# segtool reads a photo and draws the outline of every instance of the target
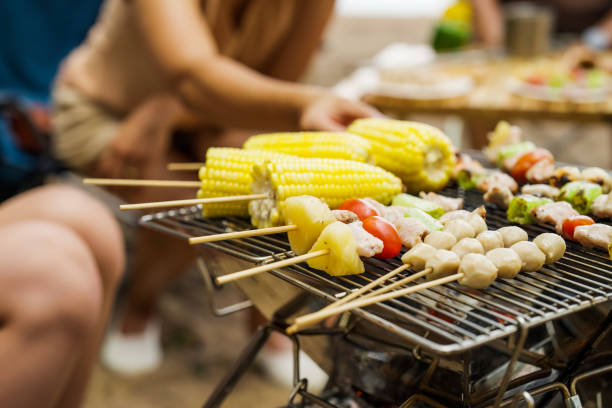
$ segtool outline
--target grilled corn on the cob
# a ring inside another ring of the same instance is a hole
[[[337,159],[325,159],[317,158],[310,159],[290,157],[253,165],[253,182],[252,189],[253,193],[268,193],[269,199],[256,200],[249,202],[249,210],[252,224],[258,227],[267,227],[283,223],[282,208],[284,200],[292,196],[305,195],[311,195],[319,198],[332,208],[336,208],[344,201],[351,198],[370,197],[384,204],[388,204],[394,196],[401,192],[402,188],[401,180],[390,173],[380,168],[369,164]]]
[[[422,123],[376,118],[358,119],[349,126],[348,131],[357,134],[370,141],[372,145],[371,154],[374,158],[375,164],[395,174],[403,180],[409,192],[414,193],[421,191],[437,190],[443,188],[447,183],[450,177],[454,163],[454,154],[452,146],[448,138],[437,128]]]
[[[199,170],[199,177],[202,183],[201,189],[197,193],[198,198],[220,197],[224,196],[250,194],[252,181],[252,168],[254,164],[263,162],[267,160],[281,158],[290,156],[271,151],[245,150],[234,148],[208,148],[206,156],[206,165]],[[248,201],[240,202],[206,204],[202,206],[203,217],[240,216],[248,216]]]
[[[332,132],[294,132],[292,133],[275,133],[256,135],[251,137],[244,143],[243,148],[249,150],[253,149],[260,150],[270,150],[302,157],[314,158],[315,157],[352,160],[362,162],[371,162],[370,153],[372,147],[369,141],[359,136],[350,133]]]

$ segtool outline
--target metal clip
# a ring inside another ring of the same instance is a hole
[[[305,378],[300,380],[299,380],[293,388],[289,396],[289,399],[288,403],[290,407],[294,404],[294,400],[300,391],[305,391],[307,388],[307,379]]]

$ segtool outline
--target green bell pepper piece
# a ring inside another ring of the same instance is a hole
[[[458,173],[457,180],[458,184],[462,189],[469,190],[477,188],[478,182],[483,179],[489,175],[487,173],[477,174],[472,173],[466,170],[462,170]]]
[[[554,202],[548,198],[544,198],[531,195],[517,195],[512,198],[507,211],[507,217],[509,221],[521,224],[532,224],[537,221],[530,214],[531,210],[538,206]]]
[[[571,204],[573,208],[581,214],[585,215],[590,212],[590,208],[594,200],[603,193],[602,188],[599,184],[583,181],[576,181],[565,184],[562,188],[557,198],[558,201],[565,201]]]
[[[405,216],[408,217],[413,217],[417,219],[422,222],[429,232],[438,231],[442,230],[443,228],[442,224],[430,215],[423,211],[415,207],[411,207],[406,209]]]
[[[425,200],[415,196],[408,194],[402,193],[395,196],[391,204],[408,208],[416,208],[421,210],[425,212],[435,218],[439,218],[441,216],[445,213],[444,209],[437,204],[433,202]]]
[[[529,141],[519,143],[502,147],[499,149],[498,154],[497,163],[498,167],[502,167],[505,160],[516,155],[522,154],[535,149],[536,147],[534,143]]]

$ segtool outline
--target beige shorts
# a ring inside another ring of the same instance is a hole
[[[52,114],[53,136],[53,148],[55,156],[70,168],[83,171],[89,170],[113,138],[121,120],[118,116],[73,88],[65,85],[57,85],[54,89],[52,94],[54,103],[54,109]]]

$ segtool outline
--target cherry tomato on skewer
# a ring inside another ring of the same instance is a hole
[[[350,199],[343,202],[337,209],[343,210],[347,210],[352,212],[356,214],[361,221],[369,217],[374,216],[379,216],[381,215],[377,209],[366,201],[362,199]]]
[[[384,246],[382,252],[376,255],[376,257],[381,259],[392,258],[396,256],[400,253],[402,247],[402,243],[399,235],[394,225],[383,218],[379,216],[372,216],[363,220],[363,228],[371,234],[382,241]]]
[[[576,226],[587,225],[591,225],[595,223],[593,219],[587,216],[583,215],[578,215],[565,219],[562,225],[562,233],[565,238],[572,240],[574,240],[574,234]]]
[[[527,171],[534,165],[539,162],[544,160],[550,163],[554,163],[554,159],[552,155],[547,149],[537,148],[520,156],[512,169],[512,177],[518,182],[523,183],[527,181],[526,176]]]

